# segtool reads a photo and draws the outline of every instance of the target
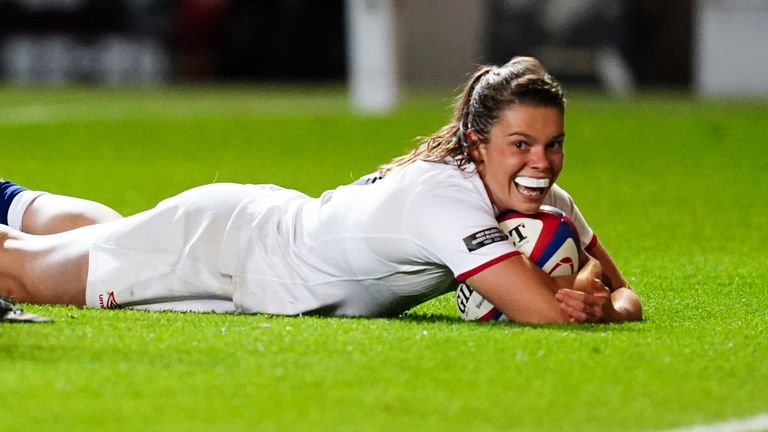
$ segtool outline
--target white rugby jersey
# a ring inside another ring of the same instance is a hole
[[[386,178],[372,183],[345,185],[314,199],[290,189],[266,189],[247,198],[236,209],[226,229],[219,261],[219,270],[234,280],[234,304],[239,311],[275,314],[315,313],[337,315],[386,316],[398,314],[416,305],[454,289],[456,283],[492,265],[518,253],[498,227],[494,210],[481,180],[472,167],[466,172],[447,164],[419,161],[387,174]],[[561,188],[553,188],[547,203],[560,208],[574,220],[582,238],[590,240],[593,234],[568,195]]]

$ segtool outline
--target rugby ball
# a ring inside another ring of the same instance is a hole
[[[580,242],[577,230],[570,218],[559,209],[549,206],[541,206],[538,212],[533,214],[525,214],[513,211],[501,215],[498,219],[500,227],[515,247],[549,275],[553,277],[573,275],[579,270],[579,246]],[[507,317],[473,289],[465,282],[461,282],[456,291],[456,306],[461,317],[467,320],[492,321],[508,321]]]

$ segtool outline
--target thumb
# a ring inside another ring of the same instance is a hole
[[[594,295],[599,296],[610,296],[610,291],[604,283],[600,279],[594,278],[590,282],[590,286],[592,290]]]
[[[584,274],[579,274],[575,279],[573,285],[574,290],[583,292],[587,294],[593,294],[594,292],[593,284],[594,282],[588,275]]]

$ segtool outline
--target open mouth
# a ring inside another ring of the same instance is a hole
[[[536,178],[524,176],[519,176],[515,178],[516,188],[520,194],[527,197],[536,198],[541,197],[546,191],[550,184],[550,180],[547,178]]]

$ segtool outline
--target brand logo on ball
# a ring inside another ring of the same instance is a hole
[[[536,244],[538,239],[542,232],[544,225],[542,221],[530,217],[519,215],[521,217],[516,217],[500,222],[500,227],[507,233],[512,244],[522,253],[529,257]]]
[[[470,299],[473,290],[463,283],[458,286],[456,293],[456,303],[460,314],[466,314],[467,303]]]
[[[507,321],[507,317],[492,304],[474,290],[468,284],[461,282],[457,288],[456,295],[456,304],[460,314],[465,320],[488,321]]]
[[[529,238],[522,232],[525,228],[525,223],[520,223],[508,231],[509,238],[516,247],[521,244]]]
[[[552,275],[562,268],[565,268],[566,274],[571,274],[575,273],[575,265],[573,260],[569,257],[565,257],[556,262],[552,269],[547,274]]]

